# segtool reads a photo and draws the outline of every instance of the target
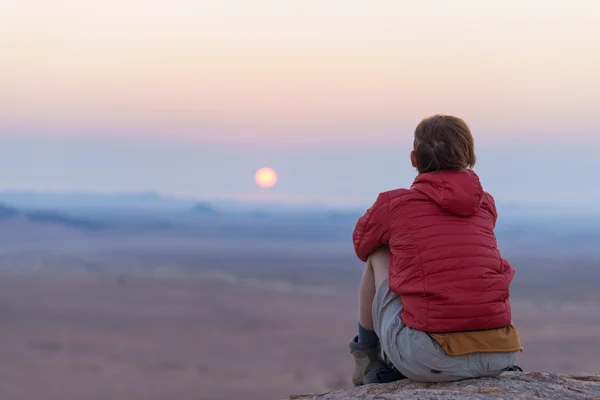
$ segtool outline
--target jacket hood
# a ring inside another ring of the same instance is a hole
[[[473,170],[444,170],[437,172],[420,174],[415,180],[411,188],[424,194],[446,211],[462,217],[468,217],[474,215],[479,209],[483,201],[484,193],[483,188],[477,175]]]

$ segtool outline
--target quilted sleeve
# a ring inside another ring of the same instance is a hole
[[[485,194],[484,201],[482,205],[482,207],[486,209],[490,215],[492,220],[493,226],[495,228],[497,222],[498,216],[498,214],[495,202],[493,196],[486,192]]]
[[[359,259],[365,262],[370,254],[380,246],[389,244],[388,220],[389,202],[390,198],[388,193],[381,193],[374,204],[366,211],[365,215],[359,218],[353,233],[353,241],[355,252]]]

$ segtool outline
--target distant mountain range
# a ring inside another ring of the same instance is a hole
[[[97,230],[103,228],[102,224],[81,218],[72,217],[55,212],[49,211],[33,211],[29,212],[25,211],[21,211],[16,208],[0,204],[0,221],[12,219],[21,217],[33,223],[48,224],[59,225],[79,229]]]
[[[150,192],[146,193],[128,194],[61,193],[53,193],[29,191],[0,191],[0,203],[9,204],[23,210],[49,210],[77,215],[86,215],[97,212],[109,212],[126,213],[131,215],[158,212],[164,212],[171,213],[175,212],[186,213],[191,212],[196,215],[237,214],[241,213],[252,214],[257,217],[265,217],[266,215],[286,213],[331,213],[343,214],[350,212],[357,215],[365,210],[334,210],[326,205],[318,204],[293,205],[289,204],[246,201],[240,201],[225,199],[204,200],[170,197]]]
[[[191,208],[191,211],[196,214],[203,215],[217,215],[220,213],[219,212],[216,207],[212,204],[208,202],[199,202]]]
[[[143,211],[125,208],[135,204],[134,199],[145,203],[146,208],[152,202],[163,201],[153,196],[126,196],[119,202],[106,196],[102,196],[110,204],[102,203],[98,198],[83,196],[66,196],[70,202],[77,198],[83,200],[94,199],[86,203],[88,207],[69,207],[70,203],[56,201],[59,197],[53,197],[54,201],[45,204],[35,201],[37,195],[30,197],[20,194],[16,196],[4,196],[15,200],[19,198],[24,201],[17,207],[0,202],[0,229],[8,230],[21,228],[31,230],[40,225],[61,227],[79,231],[109,231],[127,233],[150,234],[168,231],[172,234],[208,234],[203,232],[209,227],[219,226],[219,231],[228,229],[238,223],[246,224],[244,228],[244,234],[252,235],[253,229],[257,232],[264,230],[263,223],[280,225],[292,229],[306,229],[307,224],[316,224],[320,226],[353,224],[360,213],[322,210],[291,210],[250,207],[242,208],[222,207],[220,203],[200,202],[188,204],[182,203],[176,208],[161,209],[155,212],[148,208]]]
[[[19,215],[19,211],[17,209],[10,207],[2,205],[0,205],[0,220],[8,219],[11,218],[15,217]]]
[[[0,201],[0,244],[29,248],[36,240],[41,243],[46,241],[71,240],[74,245],[89,237],[114,238],[156,238],[194,240],[245,240],[249,243],[256,240],[265,240],[290,244],[300,241],[304,243],[342,243],[348,245],[358,217],[363,214],[365,210],[339,210],[323,208],[293,208],[262,206],[252,203],[238,202],[237,208],[228,203],[212,201],[172,200],[153,195],[104,196],[97,198],[92,195],[66,197],[59,201],[61,195],[50,195],[48,203],[40,202],[47,195],[41,194],[30,197],[22,194],[10,196],[13,200],[28,200],[21,203],[9,203]],[[513,254],[535,254],[543,243],[543,252],[557,254],[568,249],[590,255],[600,239],[600,216],[595,216],[584,211],[577,215],[559,212],[541,213],[533,207],[513,206],[500,211],[496,233],[504,249]],[[162,204],[162,208],[151,208],[152,204]],[[144,205],[136,209],[137,202]],[[78,198],[82,203],[72,203]],[[593,254],[600,254],[596,249]]]
[[[85,219],[95,215],[117,214],[128,217],[144,217],[179,213],[183,215],[210,216],[242,214],[256,218],[266,218],[280,215],[317,216],[331,220],[355,218],[363,214],[370,204],[351,208],[333,207],[322,204],[310,204],[298,205],[222,199],[199,199],[170,197],[151,192],[126,194],[66,193],[54,193],[30,191],[0,191],[0,204],[4,204],[5,209],[0,211],[0,217],[13,215],[19,211],[36,213],[30,218],[48,221],[59,222],[64,215],[69,215],[66,219],[71,223],[75,217]],[[569,216],[600,216],[600,207],[592,208],[566,204],[560,205],[497,203],[501,218],[549,218]],[[40,216],[40,210],[44,210]]]

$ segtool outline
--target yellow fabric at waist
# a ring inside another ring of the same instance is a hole
[[[521,345],[518,330],[516,326],[512,324],[498,329],[479,331],[460,332],[437,334],[429,334],[434,340],[440,344],[446,354],[456,356],[474,353],[507,352],[519,351],[523,349]]]

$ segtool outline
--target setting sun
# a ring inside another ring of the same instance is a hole
[[[276,184],[277,180],[277,175],[275,171],[271,168],[261,168],[256,172],[255,176],[255,180],[258,186],[264,188],[268,188],[272,187]]]

